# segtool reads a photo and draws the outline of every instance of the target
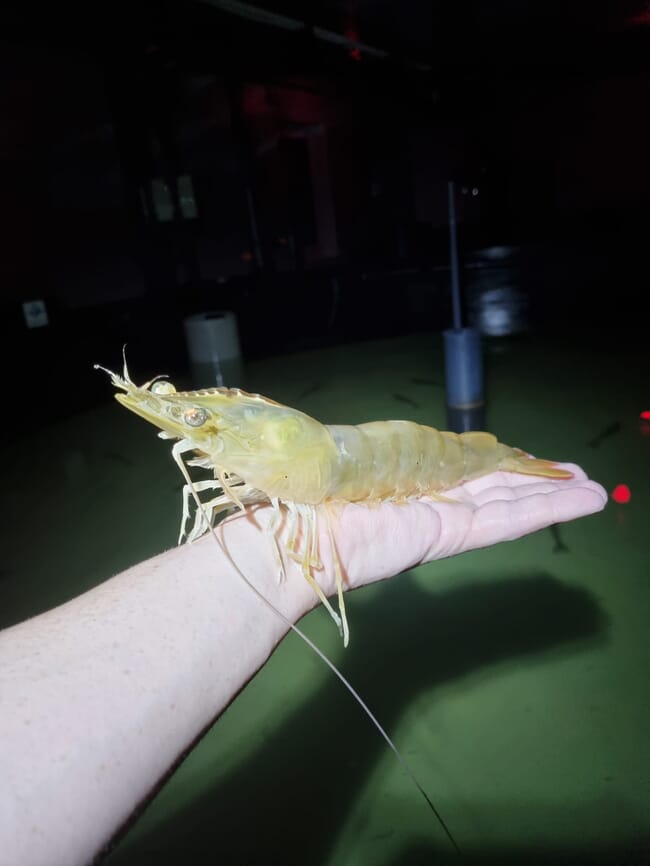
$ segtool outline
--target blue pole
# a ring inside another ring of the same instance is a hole
[[[481,429],[484,425],[484,389],[481,339],[479,331],[473,328],[462,328],[460,281],[456,226],[455,185],[453,181],[448,181],[448,209],[450,240],[450,261],[453,319],[453,328],[443,331],[444,343],[446,395],[448,422],[449,428],[457,433],[473,429]]]

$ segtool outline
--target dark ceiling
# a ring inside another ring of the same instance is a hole
[[[547,0],[539,3],[528,0],[447,0],[443,3],[432,0],[276,0],[254,0],[248,4],[233,0],[200,0],[215,9],[230,9],[232,15],[261,10],[338,32],[356,31],[361,42],[435,67],[442,63],[506,65],[511,63],[540,64],[547,66],[588,62],[593,65],[626,68],[649,62],[648,37],[650,33],[650,4],[645,0]]]
[[[543,72],[570,70],[591,74],[637,71],[650,65],[650,0],[444,0],[271,0],[114,0],[104,5],[62,1],[35,14],[28,4],[7,0],[0,10],[0,30],[7,41],[14,33],[93,52],[97,48],[119,51],[120,44],[148,39],[211,45],[213,58],[219,56],[224,63],[273,62],[296,51],[302,61],[322,62],[332,56],[332,43],[314,37],[315,28],[354,38],[366,45],[388,53],[390,59],[438,70],[445,65],[469,71],[529,69]]]

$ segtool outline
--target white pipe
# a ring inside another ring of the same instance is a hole
[[[384,58],[388,56],[388,52],[384,50],[373,47],[361,42],[350,39],[340,34],[326,30],[317,26],[313,26],[313,32],[316,37],[324,41],[340,45],[352,50],[358,50],[369,55]]]
[[[302,21],[262,9],[240,0],[202,0],[205,2],[222,10],[259,23],[269,24],[283,29],[292,31],[307,30],[307,24]],[[323,41],[342,46],[350,50],[357,50],[368,55],[380,58],[387,58],[389,52],[346,37],[341,34],[316,26],[311,29],[315,37]]]
[[[225,11],[256,22],[269,24],[279,27],[283,29],[295,31],[305,29],[305,23],[292,18],[265,10],[247,3],[241,2],[241,0],[204,0],[204,1]]]

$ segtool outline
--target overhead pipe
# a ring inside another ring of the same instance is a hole
[[[269,24],[283,29],[295,31],[300,30],[305,28],[305,23],[296,19],[266,10],[238,0],[202,0],[205,2],[222,10],[246,19],[260,23]]]
[[[259,23],[267,24],[282,29],[295,32],[302,31],[311,31],[314,37],[324,42],[341,46],[350,51],[357,51],[376,58],[384,59],[390,56],[390,52],[347,37],[342,34],[317,26],[312,26],[301,20],[267,10],[239,0],[202,0],[202,2],[234,15]],[[430,71],[431,67],[427,64],[417,61],[405,61],[420,71]]]

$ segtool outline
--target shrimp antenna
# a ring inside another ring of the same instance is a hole
[[[441,814],[388,734],[364,700],[343,674],[321,649],[296,625],[268,600],[246,576],[239,567],[229,551],[223,537],[223,527],[221,531],[221,539],[212,523],[212,519],[200,498],[179,453],[178,464],[187,482],[197,506],[203,514],[210,531],[216,542],[245,583],[263,603],[289,627],[331,670],[361,707],[394,754],[403,769],[410,778],[424,799],[452,846],[456,854],[461,855],[460,848]]]

